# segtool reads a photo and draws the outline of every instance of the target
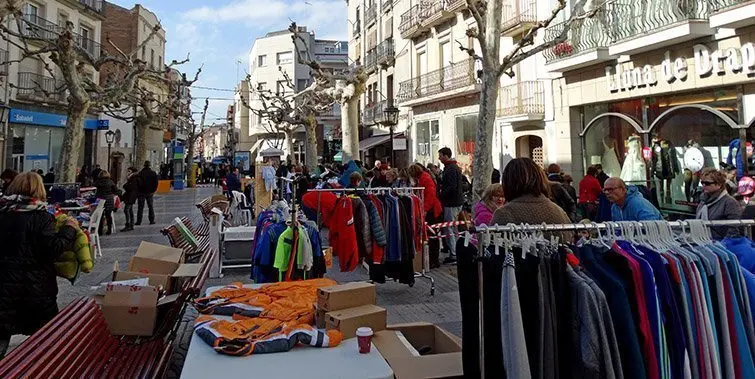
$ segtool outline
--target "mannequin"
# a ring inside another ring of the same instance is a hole
[[[661,179],[660,194],[666,203],[672,203],[671,189],[672,181],[681,171],[675,148],[670,142],[662,138],[660,135],[656,134],[652,140],[652,164],[651,168],[652,172],[656,178]]]
[[[642,145],[640,136],[636,135],[631,135],[627,141],[627,153],[621,172],[621,179],[627,182],[641,182],[647,180],[646,165],[642,156]]]
[[[618,158],[616,151],[616,141],[612,138],[610,136],[606,136],[602,141],[605,149],[601,160],[601,164],[605,173],[610,177],[618,177],[621,173],[621,165]]]

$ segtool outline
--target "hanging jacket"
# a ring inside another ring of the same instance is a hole
[[[55,263],[57,275],[68,280],[74,285],[80,272],[89,273],[93,267],[92,257],[90,251],[89,240],[86,234],[83,230],[77,229],[76,239],[71,250],[64,251],[58,258]],[[55,229],[57,233],[65,224],[67,217],[66,215],[58,215],[55,220]]]
[[[611,213],[612,221],[633,221],[656,220],[661,220],[663,219],[658,209],[653,206],[650,202],[646,200],[638,190],[636,186],[628,186],[627,190],[626,199],[623,207],[619,207],[617,204],[613,204],[611,208]]]
[[[368,199],[368,210],[372,209],[370,216],[370,222],[373,234],[373,256],[370,258],[372,263],[377,264],[382,264],[385,257],[385,252],[387,247],[388,241],[387,229],[384,226],[384,210],[382,202],[375,195],[369,195]]]
[[[352,197],[352,204],[354,220],[355,224],[354,225],[357,239],[357,243],[360,258],[372,257],[372,237],[369,216],[365,204],[360,198]]]
[[[333,254],[339,258],[339,263],[341,271],[354,271],[358,265],[359,257],[354,221],[352,202],[349,197],[344,196],[338,199],[330,221],[329,232],[329,239],[333,248]]]
[[[729,144],[729,151],[726,162],[730,167],[736,167],[737,173],[737,179],[741,179],[745,174],[745,167],[742,163],[742,151],[739,137],[732,140]]]

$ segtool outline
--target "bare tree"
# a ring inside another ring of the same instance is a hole
[[[74,33],[74,24],[68,21],[64,27],[39,23],[23,14],[18,1],[4,0],[3,10],[15,21],[13,28],[0,23],[0,37],[20,50],[20,58],[15,63],[30,58],[41,60],[51,77],[62,79],[52,92],[66,95],[67,109],[67,119],[63,143],[57,165],[57,170],[61,181],[73,182],[75,180],[77,159],[83,143],[83,126],[84,118],[90,108],[100,108],[110,104],[117,103],[133,90],[137,82],[148,70],[146,63],[137,59],[134,54],[125,54],[110,41],[107,41],[121,53],[117,56],[104,54],[98,46],[94,48],[94,42],[82,38]],[[91,75],[93,70],[98,72],[106,64],[114,64],[119,66],[124,74],[120,79],[103,86],[95,82]],[[139,47],[149,42],[161,27],[157,25]],[[35,88],[21,88],[49,92],[50,88],[44,88],[38,83],[34,83]],[[59,71],[57,75],[52,67],[57,67]],[[35,43],[33,48],[29,42]]]
[[[480,55],[471,47],[466,47],[458,41],[461,50],[482,63],[482,86],[479,105],[478,125],[476,136],[476,145],[473,159],[474,177],[473,195],[478,198],[490,183],[493,168],[492,159],[492,142],[499,83],[502,75],[514,76],[514,67],[526,59],[566,41],[569,31],[585,19],[593,16],[610,0],[600,1],[601,4],[585,11],[585,5],[588,0],[577,0],[563,25],[563,28],[555,38],[546,40],[536,45],[535,38],[538,32],[548,27],[567,6],[567,0],[559,0],[549,17],[533,25],[503,58],[500,53],[502,5],[503,0],[466,0],[469,10],[476,22],[476,26],[467,30],[467,36],[475,38],[480,43]]]
[[[186,142],[188,147],[187,152],[189,172],[188,175],[188,179],[189,187],[194,187],[196,183],[196,170],[193,169],[193,159],[197,141],[202,135],[209,105],[209,98],[206,97],[202,112],[199,125],[197,125],[193,118],[189,117],[190,130],[188,131]]]

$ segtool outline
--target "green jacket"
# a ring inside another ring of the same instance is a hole
[[[68,280],[74,284],[80,272],[89,273],[93,267],[93,262],[90,250],[89,240],[86,234],[82,229],[77,230],[77,237],[75,242],[73,251],[65,251],[59,256],[55,264],[57,275]],[[55,227],[57,231],[64,225],[67,217],[64,215],[56,216],[56,223]]]

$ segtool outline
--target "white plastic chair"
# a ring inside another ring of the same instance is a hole
[[[87,230],[90,236],[90,250],[94,252],[93,258],[102,257],[102,253],[100,241],[99,236],[99,229],[101,221],[103,216],[104,210],[104,201],[100,201],[93,212],[91,213],[89,223],[87,227]]]
[[[252,218],[251,212],[248,208],[246,197],[243,193],[236,191],[232,191],[234,199],[234,208],[232,209],[233,219],[233,226],[250,225]]]

